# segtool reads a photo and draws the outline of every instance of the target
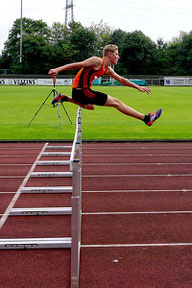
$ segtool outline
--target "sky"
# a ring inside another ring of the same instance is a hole
[[[73,0],[74,8],[74,20],[79,22],[84,26],[89,27],[93,23],[98,24],[101,20],[113,29],[121,29],[127,32],[132,32],[136,30],[140,30],[154,41],[161,38],[165,41],[171,41],[174,37],[178,37],[181,31],[188,32],[192,30],[192,0],[94,0]],[[44,21],[50,26],[55,22],[65,23],[65,10],[66,0],[22,0],[23,4],[23,17],[32,18],[30,19],[38,20],[42,19]],[[15,20],[21,16],[21,0],[1,0],[0,19],[0,54],[4,46],[4,42],[8,39],[8,34],[12,27]]]

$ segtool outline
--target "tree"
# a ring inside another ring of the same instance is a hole
[[[182,40],[180,39],[182,38],[174,38],[168,45],[167,50],[166,48],[167,62],[167,69],[166,74],[169,75],[181,75],[183,74],[181,70],[182,70],[182,67],[180,67],[179,60],[179,52]]]
[[[52,52],[51,56],[50,67],[53,67],[60,66],[62,62],[62,64],[65,64],[69,62],[73,61],[73,53],[70,42],[70,29],[65,25],[58,22],[54,22],[51,28],[51,36],[50,41]]]
[[[192,31],[188,33],[181,32],[178,38],[174,38],[170,43],[164,42],[161,38],[155,43],[140,31],[135,31],[131,33],[126,32],[120,29],[114,30],[101,20],[98,24],[92,23],[90,27],[84,27],[80,22],[72,22],[69,26],[56,22],[50,28],[46,23],[41,20],[34,20],[27,18],[23,18],[23,39],[22,43],[23,49],[23,60],[22,64],[19,63],[20,45],[20,19],[15,20],[9,34],[8,39],[5,43],[5,47],[0,58],[0,69],[11,69],[12,73],[41,74],[47,74],[47,71],[52,67],[63,65],[67,63],[81,61],[94,55],[98,56],[102,56],[103,47],[111,43],[117,45],[119,49],[120,59],[115,69],[119,73],[123,75],[129,74],[136,75],[156,74],[167,75],[192,75]]]
[[[178,38],[173,38],[173,39],[168,45],[166,51],[166,53],[168,61],[168,68],[166,72],[168,72],[165,74],[174,75],[191,75],[192,73],[192,69],[191,65],[192,61],[192,31],[188,32],[190,33],[181,32]]]
[[[8,39],[5,43],[5,48],[2,54],[4,58],[10,58],[10,67],[13,73],[35,73],[33,74],[39,73],[41,65],[39,65],[39,69],[37,69],[37,65],[34,64],[39,62],[42,57],[44,62],[45,58],[43,57],[49,55],[50,51],[49,41],[50,35],[50,31],[47,24],[41,20],[34,20],[27,18],[23,18],[23,39],[22,43],[23,49],[23,61],[22,66],[19,62],[20,46],[20,19],[17,19],[14,23],[12,28],[9,34]]]
[[[67,63],[81,61],[93,55],[95,50],[95,46],[96,36],[94,32],[90,29],[82,26],[81,23],[73,21],[69,25],[68,27],[59,23],[54,23],[51,29],[52,61],[53,67],[63,65]],[[71,73],[71,71],[65,71],[65,73]]]
[[[178,54],[179,52],[179,59],[178,57],[179,64],[183,71],[181,71],[183,75],[192,75],[192,64],[191,66],[192,60],[192,31],[190,31],[189,34],[183,32],[181,36],[182,40],[180,44]]]
[[[115,29],[111,35],[111,43],[113,43],[113,44],[118,46],[118,50],[120,57],[120,59],[117,66],[115,67],[115,71],[120,74],[127,74],[127,70],[124,64],[121,60],[122,52],[122,45],[124,42],[124,40],[127,34],[128,33],[120,29],[117,29],[116,31]]]
[[[98,24],[91,23],[90,30],[94,33],[96,37],[95,45],[95,55],[100,56],[102,56],[103,48],[105,46],[110,43],[111,43],[111,38],[112,30],[110,26],[109,26],[101,20]]]
[[[157,41],[156,47],[157,51],[155,69],[155,74],[166,75],[170,74],[167,72],[169,71],[167,49],[168,45],[166,41],[165,43],[162,38],[159,38]]]
[[[154,65],[156,57],[156,46],[154,42],[140,31],[134,31],[136,32],[128,33],[124,38],[124,40],[122,44],[122,54],[120,59],[122,64],[124,68],[126,68],[128,74],[134,74],[132,75],[143,74],[153,74],[154,70]]]
[[[127,34],[128,33],[120,29],[117,29],[116,31],[115,29],[111,35],[111,42],[115,45],[117,45],[119,49],[118,48],[120,55],[122,51],[122,43],[123,43],[125,38]]]
[[[60,41],[68,41],[69,39],[69,28],[65,25],[58,22],[54,22],[51,28],[51,36],[50,40],[53,45],[58,43]]]
[[[70,48],[73,52],[73,61],[81,61],[87,58],[92,56],[94,54],[95,50],[96,35],[95,34],[91,29],[83,27],[79,22],[73,22],[69,23],[70,30],[70,34],[69,38],[70,44]]]
[[[29,34],[25,36],[23,43],[23,52],[24,50],[23,62],[22,73],[31,74],[47,74],[47,72],[50,68],[50,64],[49,63],[51,59],[51,49],[48,41],[42,35],[38,35],[34,36],[30,34]],[[13,64],[12,69],[17,70],[19,69],[17,64],[14,66]]]

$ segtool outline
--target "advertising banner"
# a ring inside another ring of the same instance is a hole
[[[46,78],[26,78],[0,78],[0,85],[51,85],[49,86],[53,85],[53,81],[50,77],[50,79]],[[57,85],[59,86],[72,85],[72,80],[71,78],[69,79],[57,79],[56,84]]]
[[[164,77],[164,85],[167,86],[192,86],[192,77]]]

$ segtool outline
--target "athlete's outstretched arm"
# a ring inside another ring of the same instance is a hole
[[[96,68],[100,66],[101,66],[102,62],[101,58],[94,56],[92,57],[87,59],[83,61],[79,62],[72,63],[49,70],[48,74],[51,75],[56,75],[62,71],[77,69],[79,69],[83,67],[91,67]]]
[[[151,89],[147,87],[141,86],[139,86],[125,78],[119,75],[110,67],[108,67],[107,74],[109,75],[116,80],[122,84],[122,85],[131,87],[137,89],[142,92],[147,92],[148,94],[151,93]]]

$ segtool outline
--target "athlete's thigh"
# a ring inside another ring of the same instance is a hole
[[[112,106],[116,103],[117,99],[109,95],[108,94],[107,100],[105,104],[105,106]]]

